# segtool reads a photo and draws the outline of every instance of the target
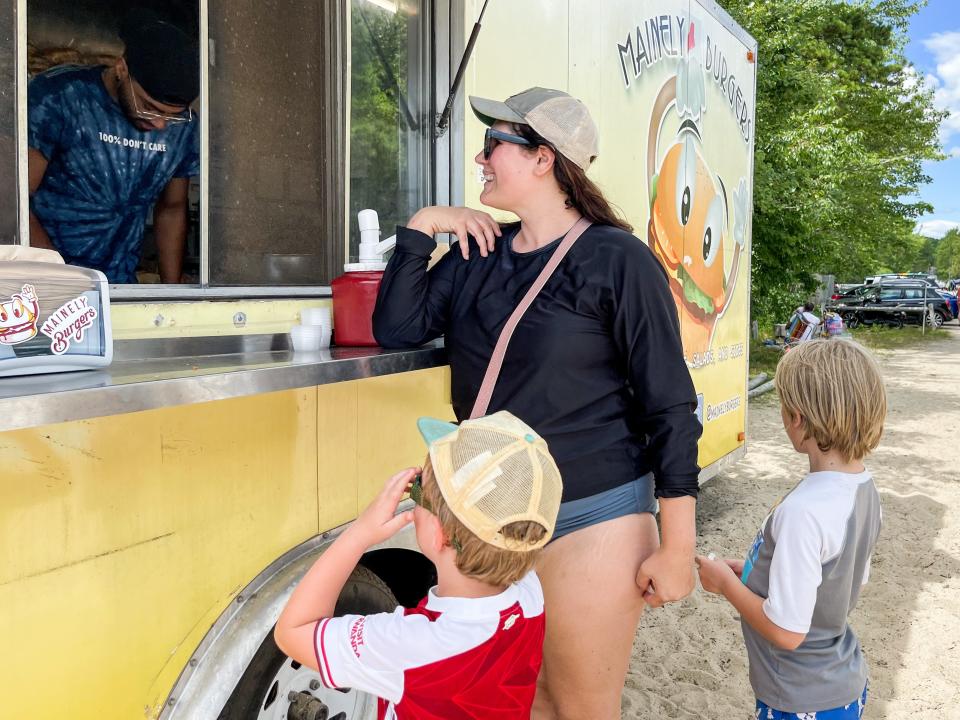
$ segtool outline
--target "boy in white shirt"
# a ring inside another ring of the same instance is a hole
[[[294,660],[318,670],[326,687],[358,689],[380,697],[378,720],[529,720],[541,662],[545,625],[542,589],[533,568],[540,548],[548,542],[554,529],[562,492],[561,476],[544,440],[508,411],[454,424],[423,417],[418,424],[430,450],[421,475],[415,468],[398,473],[353,524],[324,552],[297,586],[277,622],[274,634],[277,645]],[[416,609],[399,607],[392,613],[332,617],[337,599],[351,572],[366,551],[413,521],[419,548],[436,565],[438,582]],[[406,490],[417,506],[413,511],[395,513]]]
[[[758,720],[860,720],[867,698],[867,668],[859,642],[846,620],[869,576],[869,563],[881,526],[880,496],[862,459],[879,444],[886,412],[886,395],[879,369],[871,356],[859,345],[845,340],[815,340],[798,345],[779,362],[775,378],[785,430],[795,450],[809,457],[809,474],[770,512],[744,561],[697,556],[702,588],[723,595],[739,611],[747,650]]]

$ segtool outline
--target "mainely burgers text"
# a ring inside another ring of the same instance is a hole
[[[97,311],[90,306],[85,296],[80,296],[66,303],[51,314],[41,327],[41,332],[52,339],[51,348],[52,352],[58,355],[65,353],[69,348],[71,338],[77,341],[81,341],[85,330],[91,327],[97,316]]]

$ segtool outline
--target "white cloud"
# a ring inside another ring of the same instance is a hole
[[[960,31],[950,31],[935,34],[923,41],[924,46],[933,55],[936,62],[936,72],[929,75],[933,81],[935,103],[939,109],[949,110],[950,114],[941,124],[940,135],[942,141],[946,142],[955,134],[960,133]]]
[[[936,91],[940,84],[938,78],[934,75],[929,73],[921,76],[913,64],[909,64],[903,67],[903,87],[908,93],[913,91],[920,85],[924,86],[924,90]]]
[[[960,158],[960,146],[955,146],[946,150],[946,154],[950,157],[956,158]]]
[[[930,220],[918,222],[914,229],[917,234],[932,238],[941,238],[950,230],[960,228],[960,222],[944,220]]]

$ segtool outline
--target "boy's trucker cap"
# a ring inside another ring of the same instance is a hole
[[[512,96],[503,102],[473,96],[469,98],[474,114],[488,127],[498,121],[527,124],[555,147],[558,151],[585,171],[599,154],[598,143],[598,130],[585,105],[565,92],[557,90],[534,87]]]
[[[446,504],[460,522],[484,542],[510,551],[528,551],[544,546],[553,534],[562,494],[561,475],[543,439],[510,412],[502,411],[491,415],[463,422],[459,426],[431,418],[421,418],[417,425],[428,446],[435,479]],[[504,537],[500,530],[512,522],[533,521],[548,530],[539,543],[520,545]]]

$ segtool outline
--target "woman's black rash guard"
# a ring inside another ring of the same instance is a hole
[[[592,226],[579,238],[523,317],[511,339],[488,411],[510,410],[544,437],[561,471],[564,484],[563,501],[579,499],[622,485],[653,470],[658,498],[698,495],[697,442],[702,430],[695,414],[696,395],[682,352],[677,313],[663,269],[644,243],[629,233],[610,226]],[[502,327],[559,244],[559,240],[530,253],[516,253],[510,246],[519,224],[505,225],[493,252],[483,258],[472,238],[468,260],[454,247],[428,272],[427,265],[436,241],[419,231],[398,227],[396,249],[383,278],[373,319],[374,336],[384,348],[414,347],[444,335],[452,376],[453,407],[458,420],[468,418]]]

